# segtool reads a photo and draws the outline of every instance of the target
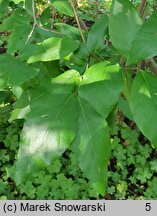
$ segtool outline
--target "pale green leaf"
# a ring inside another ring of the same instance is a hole
[[[94,65],[88,69],[85,73],[83,77],[83,81],[79,89],[79,95],[87,101],[88,101],[91,106],[99,113],[106,118],[112,109],[113,107],[117,102],[119,98],[120,93],[122,90],[122,78],[119,66],[117,65],[109,65],[109,62],[104,61],[104,62],[99,63]]]
[[[79,42],[72,40],[74,39],[68,38],[57,38],[53,37],[45,40],[41,43],[36,45],[33,45],[32,47],[32,56],[29,52],[29,48],[26,48],[26,52],[31,55],[28,60],[28,63],[31,63],[41,61],[48,61],[57,60],[63,58],[73,52],[78,47],[79,43]],[[24,56],[27,56],[25,52],[24,51]],[[33,50],[34,49],[34,52]],[[33,47],[34,46],[34,48]]]

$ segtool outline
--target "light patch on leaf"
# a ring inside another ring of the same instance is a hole
[[[151,98],[150,92],[149,91],[146,85],[144,83],[144,85],[140,87],[139,92],[141,94],[145,95],[147,97]]]

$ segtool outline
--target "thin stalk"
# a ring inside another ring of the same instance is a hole
[[[86,43],[85,38],[82,31],[79,19],[77,13],[73,0],[70,0],[70,3],[74,13],[74,15],[77,25],[78,26],[81,37],[84,43]]]

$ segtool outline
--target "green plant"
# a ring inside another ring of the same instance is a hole
[[[29,179],[17,186],[14,181],[14,174],[16,167],[15,161],[18,153],[18,148],[20,143],[19,136],[24,121],[15,120],[11,125],[8,121],[12,111],[10,108],[7,116],[5,112],[0,114],[1,119],[0,124],[1,132],[0,147],[1,145],[0,160],[0,174],[1,178],[0,185],[0,199],[80,199],[156,199],[157,196],[155,191],[156,175],[156,151],[151,148],[150,144],[140,133],[135,126],[133,128],[131,120],[128,125],[125,123],[126,119],[121,122],[121,120],[116,120],[116,124],[112,133],[112,147],[111,158],[109,162],[108,183],[105,197],[97,194],[90,181],[88,181],[86,177],[79,168],[76,156],[70,149],[64,152],[64,154],[57,159],[51,164],[32,174]],[[7,97],[1,106],[11,105],[13,97],[7,90],[3,95],[7,95]],[[147,168],[143,171],[143,167]],[[145,172],[148,175],[144,175]]]
[[[110,14],[96,15],[97,20],[88,32],[85,21],[79,18],[77,5],[72,1],[37,1],[37,8],[34,0],[10,1],[0,0],[0,7],[2,12],[1,19],[0,32],[7,34],[7,39],[5,43],[3,52],[0,56],[0,88],[3,93],[8,87],[15,97],[15,101],[10,104],[15,107],[8,121],[13,123],[17,119],[24,119],[24,123],[20,137],[20,145],[17,158],[15,173],[15,180],[18,185],[26,180],[30,199],[35,197],[33,185],[29,180],[33,172],[38,171],[55,162],[69,147],[75,155],[80,167],[92,184],[96,194],[104,195],[107,181],[107,172],[111,149],[110,135],[112,131],[117,105],[123,109],[127,116],[133,119],[141,131],[150,141],[153,147],[157,147],[156,119],[157,97],[156,89],[157,77],[157,67],[154,58],[157,53],[156,31],[155,26],[157,15],[153,13],[144,23],[146,7],[141,9],[142,3],[138,12],[130,1],[114,0],[112,4]],[[142,167],[135,168],[136,178],[132,179],[133,183],[137,180],[145,184],[152,176],[153,165],[149,164],[144,171]],[[127,159],[125,154],[132,155],[133,148],[128,149],[118,146],[122,150],[114,155],[118,160],[117,169],[124,167]],[[129,158],[129,163],[145,165],[149,155],[146,150],[142,150],[139,156]],[[75,17],[73,28],[70,24],[56,23],[56,11],[63,14],[67,17]],[[125,198],[128,186],[122,180],[111,192],[117,188],[121,195],[116,198]],[[58,175],[57,180],[65,182],[65,191],[72,180],[66,180],[65,175]],[[18,147],[17,136],[8,132],[16,143],[10,148],[14,150]],[[38,192],[43,198],[47,196],[48,190],[41,188]],[[4,142],[5,146],[12,145],[10,136]],[[131,142],[136,144],[137,138],[131,131],[133,137]],[[128,133],[124,129],[123,133],[124,139],[128,138]],[[72,191],[67,191],[67,196],[75,196]],[[139,63],[145,61],[144,69]],[[118,102],[122,94],[124,101]],[[126,170],[122,176],[127,177]],[[112,53],[116,53],[116,57],[112,57]],[[55,15],[51,21],[51,14]],[[120,59],[120,64],[116,61]],[[5,105],[2,109],[6,109]]]

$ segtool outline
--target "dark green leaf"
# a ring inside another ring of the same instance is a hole
[[[132,90],[131,105],[133,113],[133,116],[135,121],[142,132],[151,142],[156,148],[157,146],[157,132],[156,128],[157,116],[157,77],[154,76],[147,72],[140,72],[135,79],[133,85]]]
[[[80,99],[78,96],[79,108],[79,114],[78,129],[76,138],[73,144],[73,150],[77,156],[78,158],[79,164],[81,168],[94,185],[96,189],[97,193],[99,193],[103,195],[105,192],[104,188],[106,187],[107,177],[107,173],[108,161],[110,154],[110,143],[109,132],[107,124],[104,118],[101,117],[91,106],[87,101],[80,97]]]
[[[143,60],[153,57],[157,55],[157,32],[156,28],[157,18],[157,13],[155,14],[153,14],[143,25],[137,33],[132,45],[127,62],[128,65],[135,64]]]
[[[92,27],[88,35],[87,40],[87,47],[90,53],[95,52],[98,50],[100,50],[104,48],[104,39],[105,35],[108,25],[108,18],[105,13],[104,15],[100,16],[102,17],[98,19]]]
[[[26,41],[30,32],[32,28],[30,24],[31,19],[29,15],[24,12],[23,12],[20,10],[16,10],[7,18],[3,21],[2,25],[0,25],[0,31],[11,31],[11,34],[9,38],[7,53],[11,54],[12,53],[21,49],[24,48]]]
[[[25,82],[36,76],[39,70],[32,67],[31,67],[27,64],[26,63],[19,60],[14,57],[7,55],[0,55],[0,88],[3,88],[9,86],[19,86]]]
[[[23,130],[22,135],[21,144],[18,156],[16,171],[16,180],[17,184],[21,183],[33,170],[35,166],[39,167],[45,164],[50,164],[54,158],[60,155],[68,148],[75,136],[76,131],[78,111],[77,106],[77,102],[75,98],[74,92],[79,82],[80,78],[78,73],[74,71],[69,71],[52,80],[52,83],[43,83],[43,86],[40,86],[29,93],[30,100],[29,104],[29,108],[31,112],[25,116],[26,120]]]

